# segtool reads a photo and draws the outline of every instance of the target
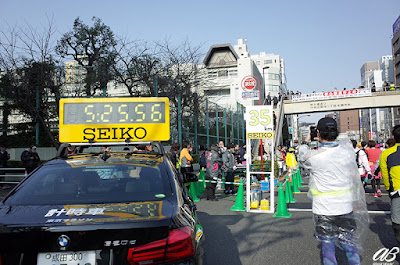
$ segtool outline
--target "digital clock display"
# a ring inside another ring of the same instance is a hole
[[[60,142],[80,143],[81,142],[119,142],[128,140],[131,141],[168,141],[170,137],[170,131],[169,102],[168,98],[134,98],[128,97],[126,98],[64,98],[60,100],[59,127],[59,138]]]
[[[64,104],[64,125],[75,124],[122,124],[145,123],[165,123],[165,102],[126,102],[112,103],[94,102],[92,103],[68,103]]]

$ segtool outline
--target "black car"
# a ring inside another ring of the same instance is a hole
[[[154,264],[202,264],[204,239],[203,230],[196,215],[196,207],[188,195],[182,179],[164,153],[163,147],[157,141],[147,143],[127,143],[122,146],[111,144],[106,147],[94,144],[86,144],[68,152],[65,144],[59,150],[58,156],[39,167],[27,177],[8,194],[0,204],[0,265],[119,265]]]

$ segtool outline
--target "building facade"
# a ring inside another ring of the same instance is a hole
[[[360,70],[361,78],[361,85],[367,88],[370,87],[371,84],[369,82],[369,77],[372,73],[373,71],[378,70],[379,70],[379,63],[378,61],[374,61],[372,62],[367,62],[363,64]]]
[[[382,108],[364,109],[359,111],[360,121],[360,132],[362,140],[367,140],[371,139],[380,142],[385,142],[391,135],[392,128],[400,122],[400,108],[396,107],[390,108]],[[365,88],[372,89],[378,92],[385,90],[385,85],[389,85],[395,82],[394,62],[393,57],[390,55],[380,57],[379,61],[373,62],[368,62],[363,65],[360,70],[361,76],[361,83]]]
[[[360,126],[359,125],[358,110],[347,110],[345,111],[340,111],[338,117],[336,117],[337,119],[340,134],[341,133],[345,133],[351,131],[359,131]]]
[[[264,104],[266,96],[270,93],[271,96],[278,96],[278,92],[282,94],[286,93],[286,80],[284,62],[278,55],[262,53],[255,55],[251,55],[248,50],[245,39],[238,39],[237,44],[232,47],[229,43],[223,44],[219,44],[211,46],[203,62],[206,72],[208,86],[204,88],[204,95],[211,101],[228,108],[236,108],[237,102],[246,106],[253,105]],[[255,89],[260,95],[260,99],[249,99],[244,96],[246,91],[243,87],[243,80],[250,76],[254,76],[258,83]]]
[[[280,58],[280,55],[272,54],[267,54],[263,52],[255,55],[251,55],[251,58],[255,63],[258,69],[262,74],[264,82],[265,93],[267,96],[269,92],[271,96],[278,96],[279,93],[283,94],[287,92],[286,85],[286,80],[284,60]]]
[[[394,76],[393,59],[392,55],[388,55],[386,56],[382,56],[380,60],[379,61],[380,70],[382,70],[382,78],[383,82],[387,82],[389,84],[392,82],[394,82]]]
[[[400,87],[400,16],[399,16],[392,26],[393,30],[392,46],[392,50],[394,70],[394,80],[395,86],[396,86]]]

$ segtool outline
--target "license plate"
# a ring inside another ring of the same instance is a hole
[[[70,252],[57,252],[39,253],[37,259],[37,264],[42,265],[96,265],[96,255],[95,251],[88,251]]]

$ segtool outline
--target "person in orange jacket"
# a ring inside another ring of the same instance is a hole
[[[191,148],[191,144],[188,142],[184,142],[183,144],[183,148],[180,153],[181,171],[182,174],[184,174],[187,172],[193,172],[193,168],[192,164],[193,160],[192,156],[190,154]]]

